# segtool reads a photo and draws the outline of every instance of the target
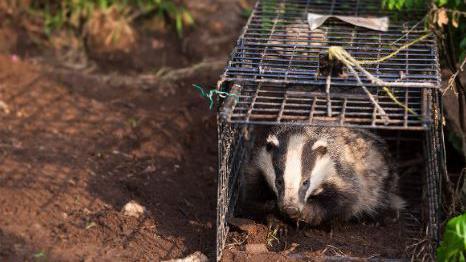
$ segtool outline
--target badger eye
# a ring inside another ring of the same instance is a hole
[[[309,184],[309,180],[307,179],[302,182],[302,186],[307,187]]]
[[[283,186],[283,181],[281,180],[277,180],[276,182],[276,186],[280,188]]]
[[[272,143],[267,143],[266,146],[266,151],[268,152],[270,152],[277,146]]]

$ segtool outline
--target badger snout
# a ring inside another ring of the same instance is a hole
[[[300,210],[297,206],[293,205],[281,205],[280,208],[282,211],[284,213],[290,217],[291,219],[295,219],[299,218],[300,214]]]
[[[292,218],[296,218],[298,217],[300,212],[298,208],[296,207],[285,207],[284,211]]]

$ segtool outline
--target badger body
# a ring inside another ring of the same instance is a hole
[[[305,222],[312,225],[317,225],[334,219],[347,220],[367,215],[374,216],[382,210],[391,210],[398,211],[403,208],[404,203],[398,194],[398,177],[391,165],[384,142],[372,133],[360,130],[344,128],[316,127],[278,127],[272,129],[266,136],[265,141],[257,146],[245,175],[246,179],[262,178],[266,183],[275,196],[276,203],[279,210],[293,220]]]

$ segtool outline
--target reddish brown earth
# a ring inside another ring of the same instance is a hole
[[[135,258],[150,260],[177,257],[195,250],[211,253],[214,241],[216,198],[216,141],[215,122],[205,103],[189,86],[189,81],[178,86],[175,95],[163,96],[156,91],[126,86],[114,87],[95,82],[89,82],[77,75],[62,84],[36,66],[21,62],[13,63],[9,57],[0,57],[1,86],[0,95],[9,108],[9,113],[1,112],[0,141],[1,162],[0,189],[0,256],[12,260],[30,259],[34,254],[42,252],[51,260],[68,260],[117,258],[128,260]],[[148,216],[138,219],[124,216],[120,210],[129,200],[135,200],[148,209]]]
[[[351,257],[360,260],[365,260],[362,258],[396,258],[405,257],[405,253],[406,241],[402,234],[402,228],[401,223],[394,223],[382,225],[371,223],[354,223],[336,224],[332,225],[332,229],[328,228],[302,228],[298,230],[290,226],[286,235],[276,235],[272,237],[268,228],[264,225],[251,223],[245,231],[234,228],[227,241],[227,246],[224,252],[224,261],[262,261],[266,260],[279,261],[297,260],[300,261],[322,261],[329,257]],[[272,252],[261,253],[255,254],[247,251],[247,246],[251,244],[261,244]]]
[[[217,144],[215,114],[208,109],[208,103],[193,89],[192,84],[197,83],[213,88],[244,21],[237,1],[205,1],[189,4],[198,24],[181,41],[170,31],[146,35],[140,39],[141,48],[128,55],[132,61],[97,61],[100,68],[89,73],[74,71],[57,66],[47,50],[31,50],[21,39],[25,33],[6,22],[0,25],[2,42],[0,60],[0,100],[8,107],[0,106],[0,261],[154,261],[185,256],[199,250],[212,258],[215,253],[216,183],[216,158]],[[206,59],[216,60],[216,65],[201,71],[178,76],[168,82],[153,81],[141,86],[138,73],[153,74],[162,67],[170,73],[174,67],[189,67]],[[132,199],[147,208],[147,214],[139,218],[125,216],[120,209]]]

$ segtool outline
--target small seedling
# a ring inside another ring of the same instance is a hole
[[[128,119],[128,121],[130,125],[132,128],[136,128],[138,126],[139,122],[140,121],[136,118],[132,117]]]
[[[267,245],[270,247],[272,247],[274,243],[275,242],[280,243],[280,241],[278,237],[277,238],[278,232],[278,228],[272,229],[273,228],[269,228],[267,235]]]
[[[44,251],[40,251],[38,252],[34,254],[33,253],[33,258],[36,260],[42,259],[46,259],[46,255]]]

